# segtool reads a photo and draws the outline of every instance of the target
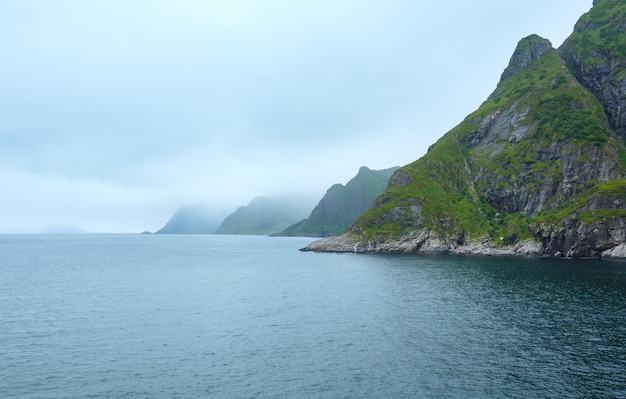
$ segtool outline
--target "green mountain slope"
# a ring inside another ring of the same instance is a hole
[[[256,197],[246,206],[240,207],[234,212],[225,218],[221,225],[215,233],[220,234],[263,235],[269,235],[274,234],[283,230],[290,225],[306,216],[310,211],[312,206],[309,201],[294,197],[276,198]]]
[[[424,157],[398,170],[392,177],[388,188],[376,201],[343,235],[313,243],[307,250],[424,253],[466,253],[564,256],[569,257],[626,256],[625,234],[626,218],[626,153],[623,148],[623,136],[613,119],[623,118],[621,103],[601,94],[620,89],[589,88],[590,82],[601,86],[608,83],[594,80],[588,71],[597,72],[589,62],[605,65],[606,61],[582,57],[592,49],[613,62],[607,79],[625,86],[622,57],[619,45],[626,37],[625,2],[611,0],[599,0],[589,13],[582,17],[572,37],[557,52],[546,39],[533,35],[521,40],[492,95],[474,112],[432,146]],[[607,27],[605,20],[611,21],[611,35],[598,33]],[[603,40],[585,40],[578,37],[601,37]]]
[[[381,170],[371,170],[366,167],[361,167],[357,175],[345,185],[336,184],[330,187],[322,199],[307,218],[289,227],[277,235],[282,236],[299,236],[324,237],[336,235],[343,232],[366,210],[371,207],[377,197],[384,191],[393,172],[398,169],[397,167]]]
[[[599,99],[603,105],[612,126],[622,138],[626,137],[626,70],[624,66],[626,62],[626,9],[623,0],[596,0],[590,12],[586,14],[576,23],[574,31],[561,47],[559,51],[578,80]]]

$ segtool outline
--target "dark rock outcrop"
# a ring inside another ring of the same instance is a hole
[[[509,78],[529,66],[534,61],[538,59],[546,52],[553,49],[551,42],[537,35],[531,35],[520,42],[517,47],[510,60],[509,64],[502,74],[501,77],[501,81]]]
[[[595,2],[592,10],[578,21],[571,36],[564,43],[560,48],[559,52],[580,82],[600,100],[609,118],[611,125],[622,138],[626,138],[626,76],[624,72],[626,65],[626,43],[623,38],[626,30],[626,11],[621,0],[600,0]]]

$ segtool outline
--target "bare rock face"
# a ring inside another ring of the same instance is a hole
[[[622,243],[612,248],[607,250],[602,253],[602,258],[612,259],[625,259],[626,257],[626,243]]]
[[[343,235],[339,236],[336,236],[324,238],[316,241],[303,248],[302,251],[321,252],[363,252],[358,250],[359,241],[355,237],[347,235]]]
[[[513,55],[508,66],[504,71],[501,77],[501,81],[511,77],[522,70],[526,68],[534,61],[540,58],[546,52],[552,49],[552,45],[550,41],[533,34],[520,42]]]
[[[381,254],[406,254],[437,255],[446,254],[457,255],[517,256],[522,257],[539,257],[544,255],[544,250],[541,244],[532,240],[520,241],[514,245],[504,246],[494,245],[489,238],[484,238],[459,245],[453,242],[443,240],[431,231],[423,229],[419,231],[410,233],[398,239],[378,242],[364,241],[352,235],[346,235],[331,237],[316,241],[303,248],[302,251],[319,252],[343,252]]]

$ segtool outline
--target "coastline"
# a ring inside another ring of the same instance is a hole
[[[299,250],[305,252],[390,254],[459,255],[498,256],[507,256],[541,258],[582,258],[571,254],[558,252],[554,254],[546,253],[544,246],[539,242],[532,240],[524,240],[511,245],[496,245],[487,237],[461,244],[450,241],[443,241],[432,232],[425,230],[421,230],[403,236],[397,239],[378,241],[368,241],[354,235],[347,234],[319,239]],[[626,259],[626,243],[622,243],[610,248],[599,252],[601,256],[591,257],[595,259],[603,259],[622,260]]]

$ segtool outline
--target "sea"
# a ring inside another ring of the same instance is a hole
[[[85,235],[0,235],[0,398],[626,398],[626,263],[595,260],[566,260],[495,257],[409,256],[310,253],[298,251],[314,239],[254,236],[89,234]]]

